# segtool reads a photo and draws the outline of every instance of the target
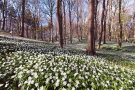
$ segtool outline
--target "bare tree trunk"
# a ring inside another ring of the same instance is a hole
[[[78,41],[80,41],[79,36],[79,29],[78,28],[79,24],[78,26],[79,20],[79,10],[78,6],[77,5],[77,7],[77,11],[76,9],[77,13],[77,32],[76,30],[77,34]],[[79,0],[77,0],[77,4],[78,5],[78,1]]]
[[[70,29],[70,44],[72,44],[72,33],[73,35],[72,28],[72,21],[71,10],[72,6],[71,8],[71,1],[69,0],[68,5],[69,3],[69,17]]]
[[[103,19],[105,19],[104,22],[104,35],[103,40],[103,44],[106,44],[106,17]]]
[[[10,18],[10,23],[9,30],[8,31],[13,33],[12,24],[12,18]]]
[[[97,29],[97,12],[98,0],[95,0],[95,15],[94,19],[95,23],[95,41],[97,38],[97,32],[98,34]]]
[[[21,37],[24,37],[24,22],[25,10],[25,0],[22,0],[22,28]]]
[[[134,12],[133,21],[133,28],[134,40],[134,44],[135,42],[135,28],[134,24],[135,20],[135,14]]]
[[[105,9],[104,22],[104,35],[103,40],[103,44],[106,44],[106,22],[107,14],[108,10],[109,0],[107,1],[107,5]]]
[[[5,31],[8,31],[8,20],[7,17],[6,19],[7,15],[8,12],[6,10],[5,15]]]
[[[20,36],[22,29],[21,31],[22,27],[21,29],[22,25],[21,27],[21,22],[19,22],[19,34]]]
[[[62,21],[62,0],[56,0],[56,11],[58,23],[59,37],[59,47],[62,48],[63,48],[63,28],[62,24],[63,26]]]
[[[95,8],[95,4],[94,1],[96,0],[89,0],[89,11],[88,24],[88,46],[87,53],[91,55],[95,55],[95,44],[94,31],[94,14],[95,16],[94,12],[95,13],[94,9],[95,11],[94,6]]]
[[[5,28],[5,23],[6,15],[5,17],[6,11],[5,12],[6,6],[6,0],[4,0],[3,11],[2,10],[3,14],[3,24],[2,29],[4,32]]]
[[[3,13],[0,13],[0,31],[1,29],[1,21],[2,23],[1,14]]]
[[[51,24],[50,22],[51,26],[51,30],[50,28],[51,32],[51,42],[53,43],[54,42],[53,37],[53,17],[51,12]]]
[[[119,21],[120,29],[120,33],[118,43],[120,49],[122,45],[122,28],[121,15],[121,0],[119,0]]]
[[[26,35],[27,33],[27,38],[29,38],[29,32],[28,34],[29,26],[27,24]]]
[[[64,18],[64,44],[66,44],[66,13],[65,6],[65,4],[66,6],[65,1],[63,1],[63,6]]]
[[[82,16],[80,16],[80,26],[79,24],[80,32],[80,38],[82,41],[83,37],[83,33],[82,24],[83,23]]]
[[[109,10],[109,41],[111,41],[111,36],[112,24],[112,0],[110,1]]]
[[[103,25],[104,18],[105,6],[105,0],[103,0],[103,7],[101,20],[101,29],[100,33],[99,40],[97,48],[98,50],[100,48],[102,37],[104,26],[103,28],[104,23]]]
[[[83,33],[82,26],[81,24],[80,27],[80,37],[81,41],[83,38],[83,34],[81,33]]]
[[[82,13],[83,11],[81,7],[80,10],[80,21],[79,25],[80,31],[80,38],[82,41],[83,37],[83,22]],[[82,7],[82,6],[83,5],[79,6]]]
[[[57,31],[58,33],[58,28],[56,26],[56,42],[58,38]]]
[[[40,31],[41,35],[41,39],[43,42],[43,28],[41,23],[41,33]]]
[[[36,20],[36,15],[34,15],[34,20],[33,33],[33,34],[35,40],[37,38],[36,33],[37,35],[36,31],[37,29]],[[36,13],[36,12],[35,11],[35,13]]]

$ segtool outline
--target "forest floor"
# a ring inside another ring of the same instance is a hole
[[[123,48],[118,48],[118,44],[117,43],[113,41],[111,42],[112,41],[108,41],[106,42],[108,43],[104,44],[101,45],[101,49],[97,50],[96,50],[98,58],[99,57],[105,58],[105,59],[113,62],[117,64],[119,64],[126,67],[130,68],[135,69],[135,44],[133,43],[123,42],[122,47]],[[75,44],[66,45],[66,47],[71,48],[73,48],[81,50],[86,51],[87,47],[87,40],[82,40],[84,41],[73,43]],[[97,41],[96,44],[97,46]]]
[[[130,90],[134,90],[135,88],[135,45],[131,43],[123,42],[122,48],[119,49],[116,42],[107,42],[107,44],[102,45],[100,50],[96,50],[97,56],[91,56],[86,54],[87,42],[87,40],[85,39],[79,42],[75,39],[74,40],[73,44],[69,44],[65,45],[63,49],[58,48],[58,42],[52,43],[48,43],[44,41],[41,41],[30,39],[18,37],[13,37],[9,35],[0,35],[0,90],[18,90],[21,86],[21,90],[26,90],[26,89],[30,90],[34,89],[43,90],[58,90],[56,89],[64,90],[68,89],[69,90],[77,90],[75,89],[82,90],[93,90],[91,89],[98,90],[123,90],[121,89]]]

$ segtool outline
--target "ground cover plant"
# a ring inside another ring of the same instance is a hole
[[[87,90],[87,89],[92,90],[92,89],[97,90],[102,89],[125,90],[129,89],[130,90],[134,90],[135,88],[135,70],[118,65],[117,65],[110,60],[110,61],[107,60],[103,58],[90,56],[86,55],[84,51],[76,49],[75,48],[69,49],[69,47],[65,47],[64,49],[58,49],[55,45],[51,46],[52,45],[42,43],[36,46],[38,48],[30,48],[35,46],[31,43],[27,48],[24,44],[30,44],[24,40],[23,42],[23,47],[21,44],[17,45],[18,41],[14,40],[14,44],[10,42],[10,39],[8,39],[5,47],[4,40],[0,42],[2,52],[1,50],[0,57],[0,89],[13,90],[21,89],[22,90],[33,90],[37,89],[42,90],[66,90],[64,89],[74,90],[78,89]],[[18,46],[18,49],[14,49],[17,48]]]

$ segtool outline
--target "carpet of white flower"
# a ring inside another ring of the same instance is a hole
[[[72,52],[68,50],[55,49],[57,50],[47,52],[45,53],[30,51],[18,51],[10,52],[0,53],[0,90],[30,90],[135,90],[135,70],[133,70],[118,66],[114,64],[110,64],[103,59],[102,58],[94,57],[83,54],[81,52],[74,51]],[[75,55],[76,52],[79,54]]]

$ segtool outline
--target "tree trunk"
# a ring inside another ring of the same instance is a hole
[[[58,39],[58,34],[57,36],[58,28],[56,26],[56,42]]]
[[[83,28],[83,24],[82,11],[83,11],[82,8],[80,8],[80,19],[79,27],[80,31],[80,37],[81,41],[83,38],[83,29],[82,26]],[[81,7],[83,5],[79,6]]]
[[[104,18],[105,6],[105,0],[103,0],[103,7],[101,20],[101,29],[100,33],[99,38],[97,49],[99,49],[101,44],[102,37],[104,26],[103,28],[104,23],[103,25]]]
[[[63,48],[63,30],[62,17],[62,0],[56,0],[56,11],[58,23],[59,37],[59,47],[62,48]]]
[[[3,11],[2,10],[3,14],[3,24],[2,29],[4,32],[5,28],[5,22],[6,16],[5,15],[6,11],[5,13],[6,5],[6,0],[4,0]]]
[[[98,0],[95,0],[95,14],[94,18],[95,24],[95,41],[97,38],[97,32],[98,34],[97,29],[97,12]]]
[[[87,53],[91,55],[95,55],[95,44],[94,31],[94,17],[95,13],[94,15],[95,11],[94,13],[95,8],[94,10],[95,5],[94,1],[96,0],[89,0],[89,11],[88,24],[88,46]]]
[[[110,1],[109,10],[109,41],[111,41],[111,37],[112,25],[112,1]]]
[[[25,11],[25,0],[22,0],[22,28],[21,37],[24,37],[24,23]]]
[[[43,42],[43,28],[41,23],[41,33],[40,31],[41,35],[41,39]]]
[[[73,35],[72,28],[72,21],[71,10],[72,6],[71,8],[71,1],[69,0],[68,5],[69,3],[69,17],[70,29],[70,44],[72,44],[72,33]]]
[[[2,23],[1,16],[1,12],[0,15],[0,31],[1,29],[1,21]]]
[[[12,19],[10,19],[10,26],[9,29],[11,33],[12,24],[11,21],[12,23]]]
[[[65,4],[66,6],[65,1],[63,1],[63,6],[64,18],[64,44],[66,44],[66,13],[65,6]]]
[[[80,41],[79,36],[79,30],[78,26],[79,28],[78,22],[79,24],[79,9],[77,5],[77,11],[76,9],[77,13],[77,32],[76,30],[77,34],[78,41]],[[77,4],[78,4],[78,0],[77,0]]]
[[[28,29],[29,31],[29,26],[27,24],[26,35],[27,33],[27,38],[29,38],[29,34],[28,31],[29,33]]]
[[[53,43],[54,42],[53,37],[53,14],[52,16],[53,11],[51,14],[51,24],[50,22],[51,26],[51,30],[50,28],[51,32],[51,42]]]
[[[80,38],[82,41],[83,37],[83,31],[82,26],[82,22],[81,20],[79,27],[80,25]]]
[[[103,40],[103,44],[106,44],[106,18],[105,16],[104,25],[104,35]]]
[[[120,31],[118,42],[119,48],[121,48],[122,44],[122,28],[121,15],[121,0],[119,0],[119,19]]]
[[[8,18],[6,18],[8,13],[6,10],[5,15],[5,31],[8,31]]]
[[[104,22],[104,33],[103,44],[106,44],[106,24],[107,14],[108,10],[109,0],[107,1],[107,5],[105,9]]]
[[[135,14],[134,12],[133,21],[133,33],[134,37],[133,35],[134,39],[134,44],[135,42],[135,28],[134,24],[135,20]]]

